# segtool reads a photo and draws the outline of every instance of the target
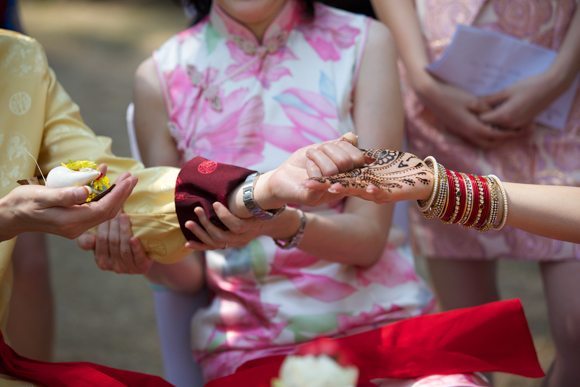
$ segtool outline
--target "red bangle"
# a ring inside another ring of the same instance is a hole
[[[455,214],[455,217],[450,221],[453,223],[457,223],[463,218],[466,207],[467,198],[466,189],[466,183],[462,175],[458,172],[454,172],[456,177],[459,182],[460,193],[459,200],[459,206],[458,210]]]
[[[471,213],[467,221],[464,225],[469,228],[475,221],[480,208],[482,204],[480,201],[480,185],[478,184],[478,180],[474,175],[469,174],[468,176],[472,184],[473,190],[473,203]]]
[[[480,218],[478,222],[473,226],[477,229],[482,228],[487,222],[488,218],[490,214],[491,206],[491,197],[490,193],[489,184],[487,180],[482,176],[478,176],[479,181],[481,182],[484,190],[484,200],[482,213]]]
[[[446,205],[445,210],[441,219],[444,222],[449,222],[453,214],[455,208],[456,202],[456,197],[455,199],[456,192],[456,188],[454,182],[454,175],[452,171],[446,168],[446,172],[447,178],[449,191]]]

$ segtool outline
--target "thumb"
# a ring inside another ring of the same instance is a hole
[[[96,238],[94,234],[90,232],[86,232],[82,234],[76,239],[76,240],[79,247],[84,250],[94,250],[96,246]]]
[[[89,187],[80,186],[82,187],[69,187],[60,189],[48,188],[45,191],[42,196],[43,200],[42,201],[46,207],[68,207],[79,204],[84,204],[89,194]]]

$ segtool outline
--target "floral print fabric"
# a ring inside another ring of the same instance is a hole
[[[306,145],[332,139],[354,129],[351,114],[353,88],[368,29],[369,19],[317,4],[315,19],[304,18],[299,2],[289,1],[267,31],[261,43],[247,30],[214,5],[208,18],[170,39],[153,55],[166,98],[170,121],[169,126],[184,161],[196,155],[261,171],[272,170],[297,149]],[[290,351],[294,344],[323,335],[345,335],[422,313],[432,305],[432,296],[415,273],[412,260],[394,246],[387,246],[380,261],[368,270],[321,260],[298,249],[279,250],[271,239],[262,237],[243,248],[208,252],[206,256],[208,284],[215,294],[211,304],[196,314],[193,324],[194,350],[208,380],[229,374],[244,362],[256,358]],[[330,213],[343,211],[339,202],[334,206],[304,210]]]
[[[481,174],[494,174],[506,181],[524,183],[578,186],[580,182],[580,92],[576,94],[566,127],[563,131],[535,125],[530,135],[506,142],[488,150],[481,150],[446,132],[431,114],[425,108],[412,90],[406,86],[405,93],[405,102],[408,119],[408,136],[411,150],[419,155],[434,155],[444,166],[460,171]],[[417,7],[432,60],[436,59],[448,45],[458,24],[472,24],[477,27],[504,33],[553,50],[559,50],[578,4],[578,0],[539,0],[535,1],[503,0],[417,0]],[[508,227],[500,233],[494,232],[482,233],[425,220],[414,210],[411,214],[414,249],[417,254],[429,258],[474,259],[495,259],[502,258],[540,260],[580,259],[580,250],[577,245],[537,236]]]

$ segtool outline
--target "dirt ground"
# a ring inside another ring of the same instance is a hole
[[[125,110],[131,99],[133,73],[137,66],[159,44],[186,25],[185,19],[178,7],[171,5],[171,1],[113,1],[105,2],[26,0],[22,2],[22,19],[26,31],[45,46],[51,64],[61,82],[81,108],[84,118],[96,132],[114,138],[114,151],[119,155],[129,155],[125,124]],[[51,264],[57,305],[57,329],[56,356],[58,360],[69,361],[85,360],[161,375],[162,369],[150,290],[145,279],[100,272],[95,266],[91,256],[77,249],[75,243],[56,237],[50,237]],[[524,304],[542,363],[546,368],[554,352],[549,333],[540,279],[536,265],[516,262],[503,262],[499,268],[502,294],[506,298],[521,297]],[[538,381],[498,374],[496,387],[530,387],[541,385]]]

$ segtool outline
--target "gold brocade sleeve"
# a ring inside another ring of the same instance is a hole
[[[152,259],[164,263],[171,263],[179,260],[189,251],[184,248],[185,239],[180,229],[175,211],[174,196],[175,183],[179,169],[168,167],[145,168],[142,164],[132,159],[113,156],[111,152],[111,140],[106,137],[96,136],[86,125],[81,118],[78,107],[71,99],[55,77],[54,72],[47,66],[42,81],[46,88],[45,115],[45,125],[39,157],[39,164],[44,174],[60,163],[70,160],[90,160],[108,165],[108,175],[113,182],[122,172],[129,172],[138,177],[139,182],[124,206],[124,210],[130,216],[135,235],[139,237]]]

